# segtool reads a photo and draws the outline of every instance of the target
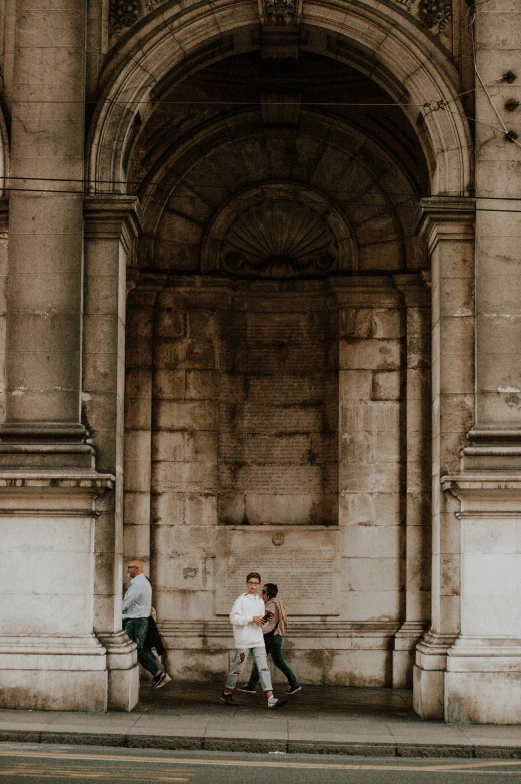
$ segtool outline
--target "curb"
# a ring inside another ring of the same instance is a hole
[[[258,740],[250,738],[221,738],[217,736],[186,736],[167,733],[158,734],[97,732],[55,732],[41,730],[33,731],[0,729],[0,743],[12,742],[33,744],[37,743],[71,745],[121,747],[137,749],[217,751],[251,753],[321,754],[366,757],[403,757],[517,759],[521,758],[521,746],[485,745],[460,745],[437,743],[369,743],[290,740]]]

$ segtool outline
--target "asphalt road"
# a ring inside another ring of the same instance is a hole
[[[64,747],[45,745],[0,744],[0,784],[38,784],[95,782],[155,784],[165,782],[180,782],[188,784],[317,784],[461,784],[508,784],[521,781],[521,760],[435,759],[389,759],[271,754],[240,754],[232,753],[151,751],[97,747]]]

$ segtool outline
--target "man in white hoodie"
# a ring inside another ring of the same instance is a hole
[[[268,708],[279,708],[287,704],[285,700],[277,699],[273,694],[270,672],[268,666],[262,626],[266,621],[264,600],[257,594],[261,583],[261,576],[255,572],[251,572],[246,579],[247,591],[239,596],[232,607],[230,618],[233,627],[235,646],[235,656],[232,669],[226,681],[225,686],[221,699],[225,704],[233,706],[237,705],[233,698],[232,692],[241,673],[248,654],[252,654],[258,669],[262,688],[268,699]]]

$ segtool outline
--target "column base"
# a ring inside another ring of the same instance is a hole
[[[38,422],[36,423],[0,423],[0,469],[11,470],[15,467],[22,470],[27,469],[39,472],[53,470],[95,470],[95,451],[89,440],[89,435],[82,423],[68,423]]]
[[[498,724],[521,724],[521,640],[511,639],[459,638],[448,652],[445,679],[445,721],[457,723]]]
[[[51,637],[43,636],[3,637],[0,646],[0,708],[5,709],[36,710],[66,710],[103,712],[107,710],[107,689],[106,650],[94,635],[83,637]]]
[[[138,671],[135,646],[122,631],[96,636],[96,624],[114,625],[109,613],[101,620],[96,614],[96,603],[106,597],[110,605],[114,603],[111,552],[106,576],[107,594],[95,592],[96,564],[95,540],[98,517],[98,499],[113,488],[114,477],[92,471],[56,471],[0,470],[0,553],[2,560],[0,587],[3,602],[0,623],[0,708],[85,711],[132,710],[138,699]]]
[[[454,641],[455,637],[428,632],[416,647],[416,655],[413,673],[413,710],[424,719],[444,719],[445,688],[445,675],[447,664],[447,656],[448,650]]]
[[[93,635],[82,637],[52,637],[44,636],[4,637],[0,645],[0,709],[106,712],[111,709],[130,711],[138,701],[139,691],[139,677],[134,644],[122,633],[110,637],[126,637],[120,644],[112,642],[107,648]]]
[[[393,688],[412,688],[413,682],[413,670],[415,659],[415,651],[416,645],[426,629],[425,624],[421,622],[414,622],[410,621],[404,623],[394,638],[394,648],[392,654],[392,680]]]
[[[108,635],[99,634],[99,638],[107,650],[108,683],[107,688],[107,710],[131,712],[139,700],[139,667],[137,661],[136,647],[135,643],[131,642],[125,633],[123,631]]]

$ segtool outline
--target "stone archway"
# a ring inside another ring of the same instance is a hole
[[[326,16],[320,3],[306,2],[301,22],[313,33],[307,48],[340,59],[353,62],[382,86],[394,100],[399,101],[414,127],[421,114],[427,133],[421,135],[421,143],[427,147],[426,156],[431,162],[431,193],[459,196],[468,194],[472,175],[471,138],[458,96],[459,77],[430,35],[419,31],[417,25],[396,7],[387,4],[376,9],[362,3],[352,4],[347,15],[342,3],[329,2]],[[248,0],[239,3],[221,0],[210,7],[186,10],[173,3],[145,20],[134,35],[128,37],[118,46],[101,79],[102,94],[93,123],[89,143],[89,184],[92,192],[125,191],[125,168],[123,164],[127,144],[134,137],[137,112],[145,115],[153,109],[154,90],[164,77],[195,55],[199,65],[198,49],[205,45],[207,53],[202,55],[202,62],[209,63],[253,48],[251,32],[258,27],[258,5]],[[450,112],[422,112],[421,108],[433,101],[448,101],[455,109]],[[329,46],[323,37],[330,32],[341,46]]]
[[[189,103],[173,96],[182,77],[171,48],[167,56],[164,32],[150,22],[140,28],[139,68],[127,61],[133,38],[118,50],[126,66],[107,70],[107,101],[102,103],[92,141],[91,188],[126,190],[125,179],[138,183],[144,217],[128,314],[133,349],[129,361],[126,476],[128,541],[152,560],[163,627],[179,677],[206,677],[226,669],[226,628],[216,596],[228,600],[252,552],[273,547],[286,571],[297,558],[301,575],[315,586],[321,602],[301,588],[294,651],[303,679],[357,684],[402,685],[410,682],[410,651],[428,617],[428,586],[415,584],[409,597],[403,589],[405,574],[428,561],[416,510],[406,524],[404,477],[417,477],[413,494],[425,513],[428,482],[422,451],[428,431],[428,306],[419,271],[426,267],[415,233],[412,206],[427,191],[464,195],[471,175],[466,127],[457,114],[421,113],[419,106],[435,94],[457,102],[455,80],[426,37],[422,53],[416,44],[402,45],[408,23],[391,8],[392,24],[357,8],[367,27],[363,42],[345,22],[334,32],[356,50],[379,44],[368,72],[398,101],[413,124],[422,116],[430,183],[393,148],[383,129],[377,138],[348,118],[327,118],[303,104],[297,122],[276,90],[262,103],[261,117],[248,109],[191,126],[185,136],[166,133],[154,119],[160,102]],[[321,237],[323,255],[311,258],[310,277],[276,239],[262,257],[267,221],[303,221],[303,214]],[[229,33],[226,56],[248,60],[251,42],[222,17],[219,43],[206,60],[223,60],[223,33]],[[334,190],[357,165],[356,183],[367,183],[343,203]],[[196,58],[198,37],[178,19],[184,54]],[[341,641],[323,655],[324,637],[314,626],[319,615]],[[328,43],[310,34],[307,50],[328,55]],[[214,643],[193,657],[210,621]],[[245,253],[244,234],[253,228],[257,254]],[[406,420],[416,444],[410,457],[402,435]],[[304,409],[318,415],[319,424],[302,425]],[[251,7],[241,6],[244,32],[251,24]],[[412,542],[405,560],[403,536],[410,524]],[[320,28],[309,4],[303,20]],[[144,420],[138,415],[146,398],[153,404]],[[401,627],[400,643],[392,656],[389,646]],[[271,426],[279,413],[294,425]],[[342,591],[348,591],[348,609],[337,606]],[[348,287],[332,274],[350,272]],[[322,160],[311,174],[302,162]],[[143,509],[153,510],[149,528],[144,522]],[[274,384],[276,361],[284,383]],[[273,477],[292,474],[279,488]],[[421,373],[411,380],[419,352]]]

